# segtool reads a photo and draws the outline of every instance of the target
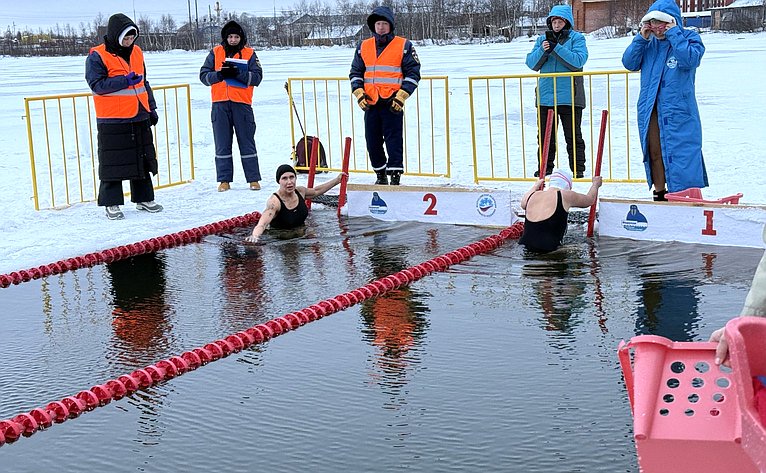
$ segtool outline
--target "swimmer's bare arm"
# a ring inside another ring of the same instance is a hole
[[[253,230],[250,236],[246,237],[246,241],[253,243],[257,243],[260,237],[273,219],[277,214],[280,208],[279,200],[272,194],[267,201],[267,206]]]
[[[304,188],[305,190],[303,193],[305,198],[313,198],[317,196],[321,195],[328,191],[337,185],[341,182],[342,176],[348,176],[348,173],[340,173],[333,179],[323,183],[313,188]]]
[[[532,194],[537,191],[543,188],[545,183],[544,179],[539,179],[526,193],[522,198],[520,203],[521,209],[525,210],[529,199]]]
[[[602,178],[599,176],[594,176],[592,180],[592,185],[587,194],[583,194],[572,191],[567,191],[562,194],[566,199],[565,206],[570,208],[575,207],[583,208],[591,206],[596,202],[598,190],[602,184]]]

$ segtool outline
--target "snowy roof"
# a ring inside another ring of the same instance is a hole
[[[764,6],[766,3],[764,0],[735,0],[734,2],[729,5],[729,7],[739,7],[760,6]]]
[[[348,25],[350,26],[317,27],[313,28],[310,34],[306,38],[307,40],[330,39],[338,39],[356,36],[365,25]]]
[[[763,6],[766,4],[766,0],[736,0],[727,6],[716,8],[710,8],[713,9],[724,9],[735,8],[752,7]]]

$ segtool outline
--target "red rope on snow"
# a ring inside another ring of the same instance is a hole
[[[523,222],[518,222],[499,233],[375,281],[356,289],[319,302],[304,309],[284,315],[175,356],[160,361],[64,398],[0,422],[0,446],[17,440],[22,436],[30,436],[39,430],[64,421],[128,395],[138,390],[147,388],[249,347],[254,344],[263,342],[313,321],[418,280],[433,272],[446,270],[450,266],[460,263],[476,255],[488,252],[497,248],[507,239],[519,239],[523,231]],[[235,226],[241,226],[244,221],[238,220]]]

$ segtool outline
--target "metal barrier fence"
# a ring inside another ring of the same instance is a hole
[[[474,172],[474,181],[515,181],[535,179],[532,174],[539,168],[541,152],[538,148],[539,119],[537,109],[536,89],[541,78],[551,78],[555,81],[565,80],[573,87],[573,77],[582,76],[584,81],[586,102],[581,125],[582,135],[586,145],[586,179],[593,175],[601,110],[609,110],[602,174],[605,181],[638,183],[645,182],[643,157],[639,140],[634,110],[639,87],[638,73],[623,71],[576,72],[572,73],[477,76],[469,77],[469,93]],[[563,133],[556,133],[556,166],[568,168],[568,157]],[[557,116],[557,129],[574,124],[562,122],[559,128]]]
[[[372,172],[366,150],[363,115],[351,93],[347,77],[314,77],[310,78],[288,78],[287,91],[290,98],[290,111],[293,148],[302,136],[301,126],[308,136],[317,136],[326,149],[327,167],[320,170],[340,171],[345,136],[352,136],[352,146],[349,170],[353,172]],[[404,167],[406,175],[450,177],[449,85],[447,76],[422,77],[416,92],[406,101],[404,123]],[[298,126],[292,103],[294,103],[300,122]],[[306,166],[298,166],[297,170],[308,170]],[[305,155],[309,155],[311,149],[307,147]]]
[[[36,210],[66,206],[76,203],[96,200],[98,188],[97,137],[95,110],[91,93],[81,93],[24,98],[34,202]],[[153,130],[159,168],[158,174],[153,178],[155,189],[179,185],[194,179],[194,169],[190,88],[189,84],[152,87],[160,120]]]

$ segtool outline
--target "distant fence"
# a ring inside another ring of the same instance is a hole
[[[82,93],[24,98],[35,210],[54,208],[96,200],[98,191],[97,134],[95,111],[91,93]],[[194,179],[194,167],[190,88],[188,84],[152,87],[160,120],[153,130],[159,168],[158,174],[153,178],[156,189],[182,184]]]
[[[572,84],[574,76],[583,76],[586,100],[581,127],[583,138],[586,144],[586,179],[591,177],[595,159],[601,110],[606,109],[610,111],[601,174],[607,182],[645,182],[643,159],[634,113],[639,84],[638,74],[623,70],[619,71],[580,72],[573,73],[478,76],[469,77],[470,114],[473,149],[474,181],[517,181],[534,179],[533,174],[539,167],[538,133],[539,127],[536,91],[540,79],[544,77]],[[560,123],[557,135],[557,166],[568,168],[568,157],[562,127],[571,127],[573,123]]]
[[[308,136],[318,136],[326,150],[327,158],[327,170],[340,171],[345,136],[352,136],[352,147],[349,171],[354,172],[372,172],[367,155],[364,128],[364,116],[352,95],[347,77],[312,77],[308,78],[288,78],[287,91],[297,111],[298,117],[289,103],[290,111],[293,148],[302,135],[301,125]],[[406,175],[450,177],[449,85],[447,76],[422,77],[416,92],[406,101],[404,121],[404,167]]]

